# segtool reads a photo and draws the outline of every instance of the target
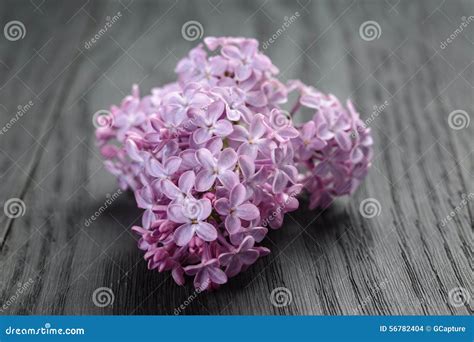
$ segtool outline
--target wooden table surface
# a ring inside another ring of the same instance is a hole
[[[270,1],[183,1],[83,1],[6,0],[0,3],[1,29],[11,21],[18,21],[25,26],[19,37],[0,35],[0,144],[0,202],[5,206],[11,198],[20,198],[25,205],[24,215],[14,218],[0,214],[0,305],[0,314],[173,314],[181,304],[186,304],[182,314],[449,314],[472,314],[473,272],[473,183],[474,169],[473,152],[474,104],[474,5],[473,1],[341,1]],[[168,275],[148,270],[130,227],[141,220],[132,195],[124,193],[89,227],[84,222],[118,190],[115,180],[104,168],[95,144],[92,114],[120,101],[136,81],[146,93],[153,87],[174,80],[174,66],[185,53],[200,41],[185,41],[180,31],[184,23],[194,19],[202,25],[205,35],[250,36],[266,42],[296,11],[300,15],[265,51],[280,69],[282,80],[297,78],[344,99],[353,98],[363,118],[369,122],[375,141],[374,163],[369,175],[354,196],[336,201],[327,211],[309,211],[305,201],[301,209],[287,216],[283,229],[271,232],[264,243],[273,252],[217,291],[195,295],[192,286],[178,287]],[[286,287],[292,302],[282,307],[273,306],[270,299],[273,289]],[[365,218],[359,210],[361,202],[368,198],[381,205],[374,218]],[[110,306],[95,306],[92,293],[100,287],[110,288]],[[375,22],[376,37],[361,36],[360,27],[369,20]],[[90,47],[85,46],[96,34],[99,38]],[[109,19],[108,31],[99,33]],[[16,116],[19,105],[24,113]]]

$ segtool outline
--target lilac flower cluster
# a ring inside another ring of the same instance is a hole
[[[288,87],[289,91],[295,91],[299,93],[298,101],[294,108],[298,109],[302,107],[314,110],[314,115],[312,119],[304,124],[299,128],[300,134],[294,142],[296,161],[302,173],[301,181],[310,194],[310,210],[319,207],[328,207],[335,197],[352,194],[366,175],[368,171],[372,157],[372,146],[373,142],[370,132],[355,110],[351,100],[347,101],[347,108],[344,107],[334,95],[326,95],[309,86],[304,85],[299,81],[290,81]]]
[[[194,286],[200,290],[217,288],[271,251],[260,245],[270,228],[280,228],[285,213],[296,210],[300,204],[296,197],[304,187],[309,190],[312,207],[329,205],[333,198],[353,192],[366,173],[370,163],[372,139],[350,102],[345,109],[334,96],[323,94],[295,80],[283,85],[276,77],[278,71],[269,58],[258,50],[258,42],[253,39],[208,37],[176,66],[177,82],[153,89],[150,95],[140,97],[138,87],[134,86],[131,95],[126,97],[119,107],[113,105],[108,116],[98,118],[97,140],[107,168],[118,180],[121,188],[134,190],[137,206],[144,210],[141,226],[132,229],[140,235],[139,248],[144,250],[149,269],[171,272],[176,283],[184,285],[186,275],[194,277]],[[286,103],[290,92],[300,94],[291,114],[303,106],[315,110],[314,118],[300,127],[294,124],[290,114],[280,107]]]

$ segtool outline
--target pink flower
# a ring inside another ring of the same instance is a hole
[[[149,159],[148,163],[146,165],[146,169],[149,175],[158,179],[156,181],[157,186],[161,189],[162,182],[170,178],[178,169],[181,163],[181,158],[177,157],[170,157],[162,164],[154,158]]]
[[[138,148],[136,143],[131,139],[127,139],[125,142],[125,150],[130,158],[134,161],[139,163],[143,163],[148,157],[148,153],[140,151]]]
[[[185,118],[189,109],[198,109],[206,106],[210,104],[212,100],[208,96],[201,92],[201,85],[194,83],[190,83],[181,92],[177,91],[166,95],[164,103],[171,109],[171,113],[176,116]]]
[[[225,106],[223,102],[218,101],[211,104],[208,108],[204,115],[197,115],[194,121],[198,129],[194,131],[193,136],[194,141],[197,144],[202,144],[210,140],[213,135],[224,137],[232,133],[233,130],[232,123],[226,120],[218,120],[224,112]]]
[[[248,117],[250,110],[247,108],[245,103],[246,97],[244,92],[238,88],[228,87],[219,87],[217,88],[213,88],[212,91],[214,93],[221,98],[222,98],[226,106],[226,115],[228,120],[233,121],[238,121],[241,117],[244,118]]]
[[[315,150],[319,150],[326,146],[327,144],[325,140],[319,138],[316,129],[316,125],[314,121],[309,121],[302,126],[300,135],[297,139],[298,151],[302,160],[306,160],[311,159],[313,155]]]
[[[137,206],[144,210],[141,226],[132,228],[139,236],[138,247],[142,250],[149,269],[161,272],[171,272],[176,284],[183,285],[187,276],[194,277],[194,286],[200,290],[216,288],[271,251],[260,245],[268,232],[267,227],[279,228],[283,225],[285,213],[293,211],[299,207],[298,195],[303,188],[309,195],[310,208],[329,206],[336,197],[351,194],[362,181],[370,168],[373,141],[369,131],[350,101],[344,107],[335,96],[325,94],[297,80],[283,84],[276,77],[278,70],[258,48],[257,40],[240,37],[208,37],[179,62],[176,68],[177,81],[152,90],[151,94],[141,97],[137,85],[119,106],[112,106],[106,127],[97,128],[96,139],[107,170],[116,176],[121,188],[134,190]],[[300,125],[294,122],[293,117],[300,115],[300,109],[314,111],[312,119]],[[291,92],[296,92],[296,104],[287,104]],[[292,108],[290,114],[282,108]]]
[[[194,186],[195,180],[195,175],[193,171],[185,171],[180,177],[178,183],[178,187],[172,182],[168,179],[162,183],[162,190],[165,195],[174,202],[178,203],[183,202],[186,198],[190,197],[191,191]]]
[[[112,109],[112,113],[114,113],[113,125],[117,128],[117,138],[122,142],[125,138],[127,132],[141,126],[146,120],[146,115],[141,106],[137,91],[133,96],[128,97],[123,101],[121,109],[116,107]]]
[[[215,206],[216,211],[221,215],[226,216],[225,221],[225,226],[230,234],[237,232],[241,227],[241,220],[251,221],[259,217],[259,211],[257,207],[250,203],[243,203],[247,201],[247,196],[245,188],[242,184],[237,184],[231,190],[229,199],[225,198],[222,198],[216,201]]]
[[[191,275],[195,275],[194,281],[194,285],[196,289],[204,290],[210,287],[212,283],[219,284],[223,284],[227,282],[227,277],[225,273],[219,267],[219,263],[217,259],[211,259],[199,264],[185,267],[186,274]]]
[[[255,240],[251,236],[247,236],[240,244],[236,249],[230,252],[221,254],[219,257],[219,262],[226,267],[225,273],[226,273],[228,277],[232,277],[238,274],[241,270],[244,265],[248,266],[254,263],[258,258],[260,254],[257,249],[254,249]]]
[[[196,189],[199,191],[205,191],[211,188],[217,179],[223,184],[233,182],[234,176],[233,169],[237,161],[237,155],[234,150],[228,148],[223,150],[220,154],[218,159],[216,160],[208,149],[201,148],[196,153],[196,158],[202,169],[197,175],[196,180]]]
[[[242,242],[244,238],[249,236],[253,238],[256,242],[261,242],[267,234],[268,230],[267,228],[256,226],[257,227],[250,226],[252,227],[242,227],[242,229],[230,235],[230,240],[234,245],[238,245]]]
[[[261,194],[263,190],[261,189],[261,185],[265,183],[267,179],[267,173],[262,166],[256,173],[255,170],[255,165],[254,160],[250,157],[246,155],[240,155],[238,161],[240,169],[242,173],[243,179],[243,184],[246,188],[247,193],[252,196],[255,203],[259,203],[261,199]]]
[[[287,185],[288,181],[295,183],[296,181],[298,171],[293,164],[293,156],[290,149],[285,151],[281,148],[277,148],[273,150],[271,155],[273,163],[275,164],[276,168],[273,180],[272,188],[275,193],[281,193]]]
[[[269,151],[271,146],[271,141],[264,137],[266,131],[266,127],[264,124],[264,117],[260,114],[256,114],[253,119],[248,130],[242,126],[235,126],[234,131],[229,138],[242,143],[239,148],[239,154],[249,155],[254,159],[256,158],[259,151],[264,153]]]
[[[150,187],[147,186],[135,192],[135,197],[139,208],[146,209],[143,215],[142,220],[143,226],[147,229],[149,229],[154,221],[156,221],[158,217],[154,211],[158,209],[158,205],[156,205],[155,195]]]
[[[198,200],[191,200],[181,204],[170,204],[168,207],[167,213],[170,220],[176,223],[183,223],[174,231],[174,240],[178,246],[184,246],[190,241],[195,234],[203,240],[206,241],[214,241],[217,237],[217,230],[213,225],[205,221],[211,213],[212,209],[211,202],[206,199],[202,199]]]

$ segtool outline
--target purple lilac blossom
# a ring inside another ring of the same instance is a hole
[[[278,71],[270,59],[258,50],[258,43],[255,39],[224,37],[208,37],[176,65],[177,82],[152,89],[151,94],[141,97],[137,86],[133,87],[132,94],[126,97],[119,106],[112,106],[108,124],[97,129],[96,137],[107,168],[118,180],[120,187],[134,192],[138,207],[144,209],[141,226],[134,226],[133,231],[140,235],[139,245],[150,268],[161,272],[170,271],[177,284],[184,285],[187,276],[194,277],[193,285],[201,290],[217,288],[270,252],[261,243],[268,231],[282,226],[285,213],[299,208],[298,194],[304,189],[308,190],[311,208],[329,206],[336,197],[353,193],[368,171],[372,154],[372,137],[349,100],[345,108],[334,95],[327,95],[296,80],[283,84],[276,78]],[[302,108],[314,110],[314,117],[307,123],[296,125],[291,118]],[[289,116],[281,106],[288,102],[288,93],[298,93],[298,100]]]

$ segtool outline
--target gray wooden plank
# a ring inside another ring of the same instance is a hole
[[[133,82],[139,82],[144,91],[175,78],[172,71],[177,60],[194,44],[181,39],[181,25],[188,20],[201,21],[206,35],[246,35],[265,41],[281,26],[286,17],[299,10],[301,17],[265,51],[280,68],[283,80],[299,78],[343,99],[352,97],[366,120],[375,106],[388,102],[387,108],[370,123],[376,143],[374,166],[364,184],[352,198],[339,200],[326,211],[310,211],[304,207],[286,218],[284,228],[270,233],[265,243],[273,252],[219,290],[201,294],[186,307],[184,314],[470,314],[470,306],[453,307],[448,300],[449,291],[460,286],[472,292],[472,202],[467,205],[445,228],[440,223],[462,200],[461,195],[473,192],[472,126],[455,132],[447,123],[448,114],[457,108],[473,113],[472,100],[473,91],[472,28],[444,50],[438,44],[455,30],[465,14],[473,11],[472,1],[455,1],[447,3],[403,1],[395,3],[374,1],[311,1],[304,3],[281,1],[229,1],[218,4],[168,1],[123,3],[82,1],[69,10],[51,3],[43,5],[44,16],[32,16],[32,6],[21,2],[12,13],[29,14],[27,27],[39,27],[47,31],[31,30],[33,36],[8,74],[20,67],[37,40],[54,34],[54,45],[45,50],[52,65],[43,66],[44,61],[34,58],[23,77],[36,93],[53,83],[44,93],[45,105],[25,122],[36,139],[46,132],[43,151],[26,155],[35,162],[24,177],[11,170],[1,188],[10,198],[18,188],[29,209],[24,217],[1,225],[11,230],[1,251],[0,299],[4,301],[14,295],[18,282],[24,283],[31,277],[34,281],[29,291],[9,307],[6,314],[170,314],[194,294],[191,286],[177,287],[168,275],[148,271],[129,228],[141,218],[131,195],[124,193],[89,228],[83,223],[118,187],[103,168],[94,143],[91,114],[120,100]],[[1,147],[15,157],[22,154],[33,139],[20,131],[6,137]],[[123,16],[91,49],[83,49],[83,42],[94,35],[107,16],[112,16],[120,10]],[[114,290],[114,305],[98,309],[91,299],[93,291],[104,285]],[[359,38],[359,26],[367,20],[377,20],[382,30],[380,39],[368,42]],[[358,204],[369,196],[378,199],[382,209],[380,215],[372,219],[361,217]],[[282,308],[273,307],[269,298],[273,289],[284,286],[292,292],[292,304]],[[12,108],[17,104],[10,96],[23,86],[11,84],[0,92],[0,99]],[[12,63],[11,47],[0,45],[1,59]],[[3,158],[2,167],[12,163]],[[72,66],[56,77],[73,60]],[[60,24],[74,15],[69,24]]]

